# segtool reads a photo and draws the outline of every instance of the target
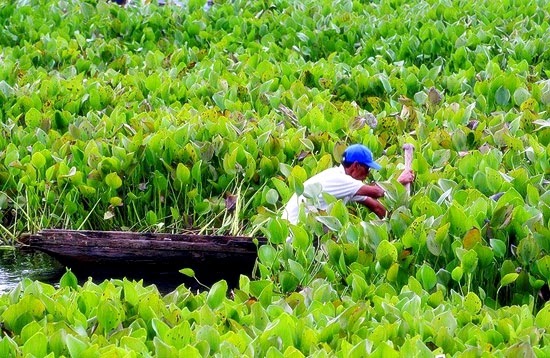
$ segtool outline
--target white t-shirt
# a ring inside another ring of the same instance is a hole
[[[360,201],[365,199],[365,196],[356,196],[357,191],[365,184],[361,181],[357,180],[345,173],[344,166],[340,166],[327,169],[315,175],[304,182],[304,192],[319,192],[318,197],[311,199],[306,199],[303,194],[299,196],[293,194],[283,211],[282,218],[288,220],[291,224],[296,224],[298,220],[300,202],[304,204],[306,212],[316,210],[314,209],[326,210],[328,206],[321,193],[324,192],[342,200],[345,204],[350,201]],[[314,187],[318,183],[320,187]]]

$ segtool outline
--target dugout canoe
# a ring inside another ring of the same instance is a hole
[[[144,233],[116,231],[68,230],[48,229],[32,234],[25,234],[20,237],[19,241],[24,247],[44,252],[53,257],[62,264],[73,269],[93,266],[97,268],[101,267],[129,269],[150,270],[167,270],[176,268],[180,269],[188,267],[204,271],[214,271],[251,270],[257,257],[257,247],[265,242],[265,239],[239,236],[155,233],[148,232]]]

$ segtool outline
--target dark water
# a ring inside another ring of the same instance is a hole
[[[60,279],[67,269],[66,267],[53,258],[46,254],[35,250],[24,250],[8,247],[4,248],[0,247],[0,294],[9,292],[25,278],[51,284],[57,287]],[[182,284],[194,290],[205,290],[195,279],[182,274],[177,270],[168,271],[144,270],[136,270],[128,271],[104,266],[100,267],[69,267],[76,276],[81,284],[91,278],[93,282],[100,283],[105,280],[126,278],[136,280],[143,280],[144,285],[155,285],[161,293],[165,294],[172,291]],[[230,287],[236,287],[240,273],[227,270],[221,273],[217,271],[210,274],[203,268],[202,272],[196,275],[202,284],[209,286],[222,279],[227,280]],[[201,271],[201,267],[192,267],[196,272]]]
[[[25,278],[36,280],[54,285],[59,282],[59,279],[65,271],[65,267],[61,266],[56,260],[43,253],[32,251],[24,251],[10,247],[2,247],[0,250],[0,293],[5,293],[11,290]]]

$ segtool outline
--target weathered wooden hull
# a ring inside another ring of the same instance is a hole
[[[20,242],[30,248],[44,252],[55,258],[61,263],[74,270],[94,268],[97,270],[103,268],[111,271],[115,269],[146,271],[169,271],[188,267],[193,269],[197,272],[218,273],[239,271],[245,273],[250,273],[257,257],[257,244],[264,243],[263,239],[254,241],[251,237],[241,237],[182,234],[143,233],[116,231],[93,231],[59,230],[51,229],[21,237]]]

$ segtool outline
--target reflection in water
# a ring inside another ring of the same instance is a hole
[[[59,280],[66,271],[66,267],[47,254],[42,252],[28,249],[16,249],[12,247],[0,247],[0,294],[6,293],[13,289],[25,278],[39,281],[58,287]],[[145,286],[154,284],[162,294],[166,294],[172,291],[182,284],[193,290],[204,290],[204,286],[199,285],[196,280],[182,274],[176,269],[169,272],[152,270],[123,270],[119,268],[98,266],[92,267],[76,266],[70,268],[78,279],[80,286],[91,278],[97,285],[105,280],[126,278],[137,281],[142,280]],[[225,272],[213,272],[210,276],[203,266],[202,273],[196,276],[205,285],[210,286],[221,279],[225,279],[231,287],[235,287],[238,283],[239,272],[232,272],[228,267]],[[201,269],[194,266],[195,270]]]
[[[40,252],[27,250],[21,250],[10,247],[2,247],[0,250],[0,293],[5,293],[11,290],[25,278],[33,280],[38,280],[45,283],[49,283],[54,285],[58,283],[61,276],[65,271],[64,267],[60,265],[57,261],[46,254]]]

